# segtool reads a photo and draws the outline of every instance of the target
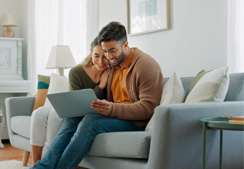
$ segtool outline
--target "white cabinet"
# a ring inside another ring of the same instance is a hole
[[[22,41],[25,39],[19,38],[0,38],[0,81],[1,79],[6,80],[23,80],[22,75]]]
[[[0,93],[18,93],[29,92],[30,87],[29,85],[29,81],[25,80],[23,80],[22,71],[22,44],[23,38],[6,38],[0,37]]]
[[[4,116],[4,122],[3,126],[2,139],[8,139],[5,108],[5,100],[7,97],[20,96],[26,96],[28,92],[30,92],[31,87],[30,86],[30,81],[28,80],[24,80],[22,74],[22,42],[25,40],[22,38],[6,38],[0,37],[0,111],[2,111]]]

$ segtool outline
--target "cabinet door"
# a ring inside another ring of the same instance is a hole
[[[22,80],[22,45],[21,41],[15,40],[0,40],[0,79],[11,80]]]

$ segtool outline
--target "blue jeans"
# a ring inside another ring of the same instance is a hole
[[[76,167],[89,151],[91,147],[92,143],[96,136],[101,133],[123,131],[136,131],[141,130],[135,126],[133,122],[128,120],[123,120],[115,118],[107,117],[100,114],[89,114],[84,117],[70,118],[65,119],[62,125],[60,130],[42,159],[37,162],[31,169],[72,169]]]

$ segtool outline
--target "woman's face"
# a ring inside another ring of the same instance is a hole
[[[104,71],[104,70],[108,65],[109,63],[106,57],[105,56],[101,46],[96,46],[93,48],[92,55],[92,61],[95,67],[98,71]]]

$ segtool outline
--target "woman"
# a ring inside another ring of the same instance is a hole
[[[34,165],[37,161],[41,159],[42,152],[43,146],[49,147],[50,146],[52,141],[58,132],[61,126],[63,119],[60,118],[52,107],[40,107],[33,112],[31,118],[30,138],[30,142],[32,150],[32,164]]]
[[[70,90],[78,90],[88,88],[92,88],[99,99],[103,99],[106,98],[106,92],[104,91],[106,86],[108,73],[109,73],[109,69],[108,67],[109,63],[107,59],[105,58],[104,53],[96,37],[91,44],[90,51],[91,49],[91,54],[87,57],[83,63],[76,66],[70,70],[69,76],[70,86]],[[77,118],[69,118],[64,120],[64,124],[62,126],[58,135],[55,139],[59,139],[59,135],[61,135],[64,131],[69,129],[68,123],[72,122],[73,126],[71,127],[77,127],[79,123],[82,119],[84,117],[79,117]],[[41,159],[41,156],[43,145],[41,146],[34,144],[34,142],[30,142],[32,143],[33,161],[33,165],[39,160]],[[75,130],[70,131],[72,132],[67,133],[67,135],[73,135],[75,132]],[[67,136],[63,136],[68,138],[70,138]],[[57,134],[55,133],[54,137]]]

